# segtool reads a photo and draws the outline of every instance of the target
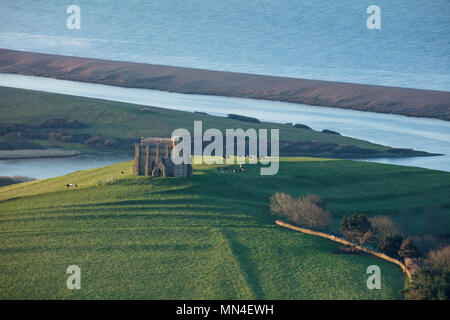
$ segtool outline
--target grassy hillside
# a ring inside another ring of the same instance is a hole
[[[152,178],[131,176],[131,162],[74,173],[61,177],[24,183],[0,188],[0,298],[56,298],[215,299],[402,299],[400,291],[404,286],[404,277],[399,267],[374,257],[336,254],[337,243],[277,227],[267,207],[270,196],[278,190],[295,195],[316,193],[327,201],[337,223],[341,215],[355,211],[370,214],[389,214],[396,218],[397,213],[405,210],[416,217],[421,216],[427,206],[441,205],[440,223],[448,232],[450,200],[450,173],[422,169],[346,161],[325,161],[306,158],[282,158],[279,175],[260,177],[258,165],[248,166],[248,172],[237,174],[224,174],[210,167],[195,166],[194,176],[186,178]],[[66,267],[76,263],[82,271],[82,290],[66,289]],[[366,268],[373,264],[379,265],[382,273],[382,290],[366,289]],[[66,189],[66,183],[78,183],[78,189]],[[97,184],[112,177],[116,177],[116,182]],[[415,225],[417,233],[423,231],[424,225]]]
[[[110,101],[19,89],[0,87],[0,123],[15,123],[35,126],[53,118],[64,118],[77,121],[90,126],[87,128],[66,130],[68,135],[85,134],[103,137],[107,139],[132,139],[137,140],[142,136],[154,136],[167,137],[171,136],[172,131],[178,128],[186,128],[193,132],[193,124],[195,120],[203,120],[203,130],[210,128],[217,128],[223,131],[227,128],[280,129],[280,154],[290,154],[324,157],[353,158],[364,157],[394,157],[403,156],[426,155],[426,152],[414,152],[410,150],[394,150],[390,148],[360,140],[333,134],[328,134],[301,128],[296,128],[291,125],[264,122],[258,123],[248,122],[196,113],[179,111]],[[54,147],[55,143],[44,140],[20,142],[20,149],[26,149],[28,144],[36,144],[46,147]],[[100,150],[88,150],[81,144],[66,144],[56,143],[56,146],[79,149],[84,151],[95,152]],[[0,146],[8,143],[5,138],[0,136]],[[128,147],[123,150],[131,152],[132,148]],[[346,148],[341,146],[352,146]]]

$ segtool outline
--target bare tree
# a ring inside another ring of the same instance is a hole
[[[379,240],[388,236],[394,236],[400,234],[400,232],[398,228],[390,217],[385,215],[378,215],[369,218],[372,228],[375,237]]]
[[[330,213],[324,209],[325,205],[324,201],[318,195],[309,195],[305,197],[301,197],[295,198],[284,193],[277,193],[271,197],[271,201],[270,208],[273,213],[277,213],[298,225],[319,229],[327,229],[332,223],[332,217]]]
[[[367,217],[361,214],[355,213],[350,216],[343,216],[340,227],[341,233],[347,238],[353,241],[355,241],[362,245],[369,241],[373,238],[373,231],[371,223]]]
[[[426,263],[433,267],[433,268],[444,271],[450,271],[450,246],[447,246],[443,248],[438,250],[431,251],[428,256]]]

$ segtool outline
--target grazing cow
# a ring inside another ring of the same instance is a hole
[[[74,187],[74,185],[70,183],[71,184],[66,184],[66,189],[71,188],[69,187]]]
[[[223,173],[226,173],[228,170],[225,166],[222,170]]]
[[[239,169],[241,170],[245,170],[245,166],[242,164],[241,163]]]
[[[119,173],[123,175],[125,173],[122,171]]]
[[[234,170],[233,168],[233,173],[237,173],[236,167]]]

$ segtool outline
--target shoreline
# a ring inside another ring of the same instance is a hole
[[[82,154],[81,152],[74,150],[69,150],[47,149],[18,149],[16,150],[0,150],[0,160],[22,160],[26,159],[47,158],[55,158],[74,157]]]
[[[77,150],[44,149],[16,149],[14,150],[0,150],[0,160],[20,160],[44,158],[57,158],[74,157],[82,155],[88,156],[117,155],[116,153],[105,153],[101,152],[97,153],[83,153]],[[428,152],[409,149],[410,150],[405,150],[405,153],[393,154],[387,154],[384,156],[367,154],[362,157],[358,157],[354,155],[344,155],[340,156],[331,154],[302,154],[280,153],[280,157],[309,157],[326,159],[339,160],[368,161],[387,158],[388,159],[402,158],[425,157],[441,156],[442,154],[430,153]],[[120,153],[120,155],[124,155],[128,153]]]
[[[432,118],[450,121],[450,92],[348,83],[239,73],[157,65],[76,57],[0,49],[0,73],[7,73],[46,77],[59,79],[103,84],[123,87],[149,89],[189,94],[212,95],[289,102],[317,106],[339,108],[416,117]]]

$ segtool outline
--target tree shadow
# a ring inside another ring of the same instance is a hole
[[[264,294],[263,290],[261,286],[259,273],[256,267],[254,262],[250,257],[250,249],[241,242],[239,242],[236,235],[234,231],[229,229],[222,229],[222,233],[229,243],[232,253],[236,259],[252,291],[255,296],[255,299],[260,300],[264,299]]]

